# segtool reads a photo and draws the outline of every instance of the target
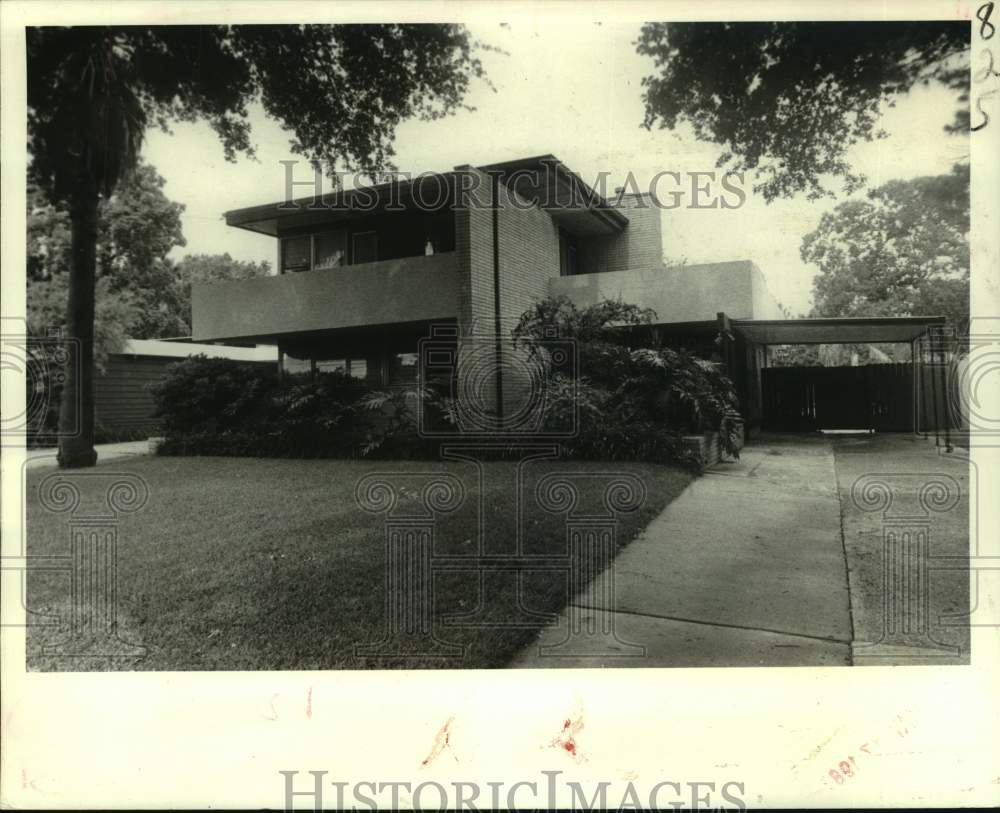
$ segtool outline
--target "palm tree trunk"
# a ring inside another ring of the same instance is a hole
[[[98,457],[94,445],[95,413],[94,404],[94,338],[96,263],[99,199],[97,185],[88,171],[84,171],[71,200],[70,214],[72,231],[68,307],[66,326],[73,351],[63,388],[60,407],[58,460],[61,468],[80,468],[94,466]]]

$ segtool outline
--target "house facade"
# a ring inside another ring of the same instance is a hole
[[[198,286],[193,291],[193,341],[200,342],[234,341],[277,344],[286,369],[343,369],[375,386],[404,385],[417,379],[419,341],[430,336],[457,349],[487,346],[500,337],[493,398],[499,412],[518,391],[516,366],[506,356],[510,329],[525,310],[548,295],[562,295],[582,306],[610,298],[654,309],[664,339],[711,353],[721,311],[736,319],[777,318],[780,314],[759,270],[749,261],[667,268],[663,264],[662,211],[647,194],[620,194],[611,201],[599,195],[552,155],[479,167],[459,166],[449,173],[419,176],[411,180],[227,212],[227,224],[275,237],[278,274],[265,278]]]
[[[659,340],[723,363],[737,390],[747,426],[849,428],[861,420],[868,426],[925,428],[931,412],[911,369],[894,389],[908,392],[905,400],[884,396],[859,373],[848,387],[835,373],[766,374],[769,346],[780,344],[896,342],[916,347],[929,330],[941,328],[940,317],[887,317],[836,319],[785,319],[760,270],[749,260],[677,267],[663,265],[662,209],[647,194],[617,194],[612,201],[601,196],[552,155],[478,167],[459,165],[452,172],[227,212],[227,224],[274,237],[278,272],[275,276],[193,287],[193,341],[275,344],[284,370],[342,369],[376,387],[402,386],[448,374],[467,389],[456,394],[488,416],[483,428],[504,427],[530,397],[533,375],[513,350],[509,332],[524,311],[547,296],[564,296],[581,307],[612,298],[653,310]]]

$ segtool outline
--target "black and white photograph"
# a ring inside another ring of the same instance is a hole
[[[997,315],[999,22],[994,4],[4,3],[3,139],[3,804],[10,807],[252,806],[272,809],[743,809],[897,804],[991,806],[997,804],[995,494],[1000,317]],[[112,794],[114,753],[144,765],[141,738],[180,748],[175,726],[221,699],[216,731],[229,738],[217,788],[192,755],[163,757],[188,773],[171,798],[167,778],[129,769],[130,797]],[[76,766],[45,762],[28,710],[53,693],[93,722],[107,708],[106,743]],[[669,745],[671,767],[608,760],[624,736],[639,754],[663,731],[733,724],[742,732],[718,753]],[[485,782],[494,735],[470,722],[476,712],[545,732],[520,749],[524,759]],[[358,748],[380,733],[407,754],[401,762],[336,761],[321,739],[350,721]],[[291,751],[270,750],[325,714]],[[538,711],[560,686],[564,705]]]

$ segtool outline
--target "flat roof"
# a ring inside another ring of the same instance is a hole
[[[414,193],[423,201],[437,201],[438,195],[425,189],[426,185],[438,185],[458,175],[464,166],[451,171],[438,173],[425,172],[403,179],[349,189],[332,190],[319,196],[312,195],[227,211],[224,215],[227,225],[277,237],[280,223],[297,227],[353,218],[377,212],[385,205],[407,208],[407,203],[413,203]],[[542,207],[567,219],[567,226],[575,224],[583,230],[591,230],[578,220],[582,217],[595,220],[593,228],[600,232],[613,232],[622,230],[629,222],[627,216],[588,186],[580,177],[551,154],[476,167],[483,173],[495,172],[511,177],[516,173],[545,172],[546,182],[526,188],[523,175],[515,176],[516,189],[530,194]],[[583,199],[587,206],[566,206],[567,194],[570,200]]]
[[[251,347],[238,347],[205,343],[129,339],[121,353],[111,355],[132,355],[173,358],[184,358],[196,355],[204,355],[210,358],[220,358],[241,361],[278,361],[278,350],[276,346],[261,344]]]
[[[948,320],[942,316],[908,316],[904,317],[866,317],[814,318],[771,320],[730,320],[731,327],[753,342],[764,345],[789,344],[859,344],[882,343],[908,343],[926,333],[931,327],[943,325]]]

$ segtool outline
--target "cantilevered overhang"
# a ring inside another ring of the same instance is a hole
[[[946,317],[910,317],[857,317],[769,320],[730,320],[732,328],[753,342],[764,345],[908,343],[926,333],[931,327],[945,325]]]
[[[456,173],[426,174],[417,177],[351,189],[344,189],[251,207],[228,211],[224,214],[227,225],[277,237],[285,229],[305,227],[322,224],[327,225],[380,213],[397,212],[415,209],[422,211],[445,211],[450,209],[455,198]]]
[[[480,166],[482,172],[496,174],[521,197],[538,205],[569,231],[581,236],[594,235],[609,235],[619,233],[628,225],[628,217],[593,189],[552,154]]]
[[[331,224],[378,213],[409,210],[436,211],[450,209],[459,199],[457,191],[464,188],[461,169],[443,173],[423,173],[414,177],[397,179],[384,183],[350,189],[334,190],[287,200],[225,212],[226,225],[274,236],[287,229]],[[621,232],[629,222],[627,217],[552,155],[546,155],[478,167],[482,173],[498,175],[505,184],[516,190],[521,197],[547,211],[561,225],[577,235],[609,235]],[[306,188],[299,179],[297,188]]]

